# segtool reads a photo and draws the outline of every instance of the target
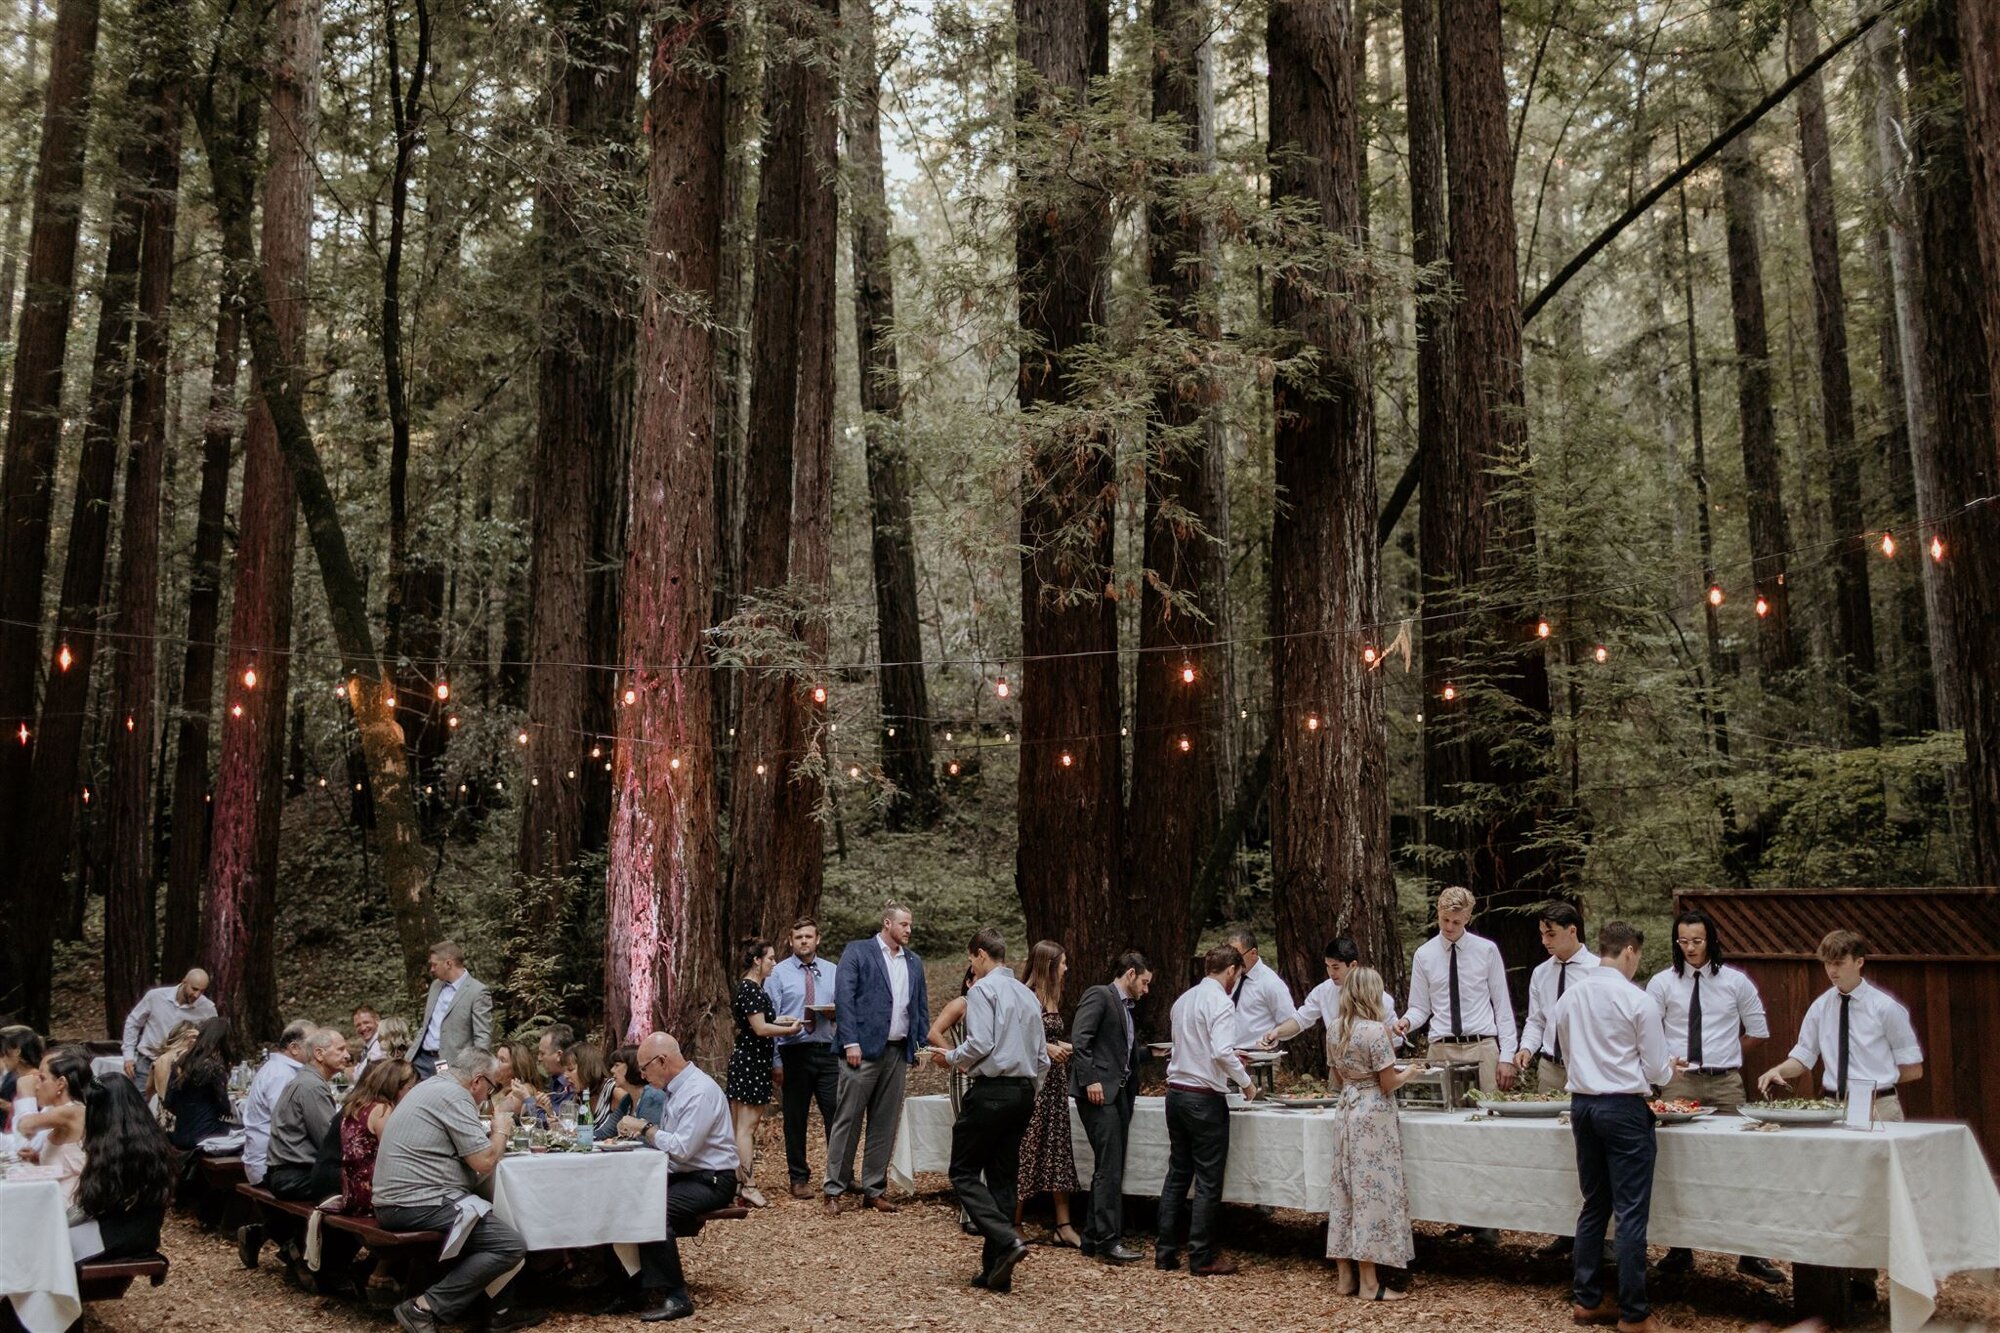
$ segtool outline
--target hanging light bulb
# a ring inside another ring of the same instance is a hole
[[[1896,555],[1897,546],[1892,533],[1885,529],[1879,546],[1885,558],[1892,558]]]
[[[1608,650],[1606,646],[1602,645],[1598,645],[1594,651],[1595,660],[1600,664],[1605,663],[1608,659]]]
[[[1945,551],[1944,545],[1938,536],[1933,535],[1929,545],[1930,555],[1934,562],[1941,562],[1944,557]]]
[[[1546,639],[1550,637],[1552,632],[1552,627],[1549,621],[1545,618],[1538,620],[1536,630],[1537,636],[1542,639]]]
[[[1185,754],[1191,750],[1191,740],[1185,736],[1181,736],[1178,741],[1178,749]]]
[[[449,699],[450,695],[450,687],[448,682],[441,680],[436,687],[436,696],[439,701],[445,701]]]
[[[1754,607],[1755,613],[1760,619],[1768,616],[1770,609],[1770,603],[1761,593],[1757,598]]]
[[[243,682],[246,688],[253,689],[257,686],[258,676],[254,667],[248,667],[243,673]]]
[[[458,715],[452,714],[447,717],[447,723],[448,727],[455,729],[460,726],[461,720]]]
[[[241,719],[243,713],[242,704],[238,703],[232,705],[231,713],[233,717]],[[22,739],[24,744],[27,742],[25,734]],[[22,731],[25,732],[25,726]]]
[[[1306,721],[1307,730],[1314,732],[1320,729],[1321,723],[1319,716],[1315,713],[1309,715]]]
[[[525,747],[529,742],[529,733],[524,730],[520,730],[517,734],[517,743]]]
[[[385,705],[388,709],[393,710],[397,707],[397,697],[392,693],[387,696],[385,700]]]
[[[604,766],[606,772],[613,772],[613,762],[607,761]]]
[[[1415,714],[1415,721],[1421,725],[1424,721],[1424,717],[1423,713],[1419,712]]]
[[[1011,731],[1003,732],[1003,743],[1010,744],[1012,743],[1012,736]]]
[[[629,687],[623,691],[623,701],[626,706],[633,706],[636,702],[636,690]]]
[[[136,722],[134,716],[128,715],[125,720],[125,727],[129,734],[136,730]]]
[[[767,771],[767,766],[761,762],[755,765],[755,772],[757,776],[764,776]]]
[[[995,690],[996,696],[1001,699],[1009,698],[1010,687],[1005,677],[1001,676],[996,679]]]
[[[61,670],[65,672],[69,670],[75,658],[69,646],[65,643],[60,646],[57,656],[57,662]]]
[[[1063,767],[1068,768],[1072,766],[1074,762],[1073,757],[1069,752],[1065,751],[1060,755],[1060,762]]]
[[[434,786],[427,784],[425,788],[425,795],[428,796],[434,795]]]
[[[954,777],[959,775],[961,770],[958,761],[954,760],[948,763],[947,770],[949,775]]]
[[[595,760],[601,758],[602,752],[601,745],[593,745],[590,752],[590,757]]]
[[[670,758],[670,769],[677,772],[681,766],[681,759],[677,756]]]
[[[362,792],[363,788],[363,784],[358,782],[354,786],[354,790],[358,793]]]
[[[850,765],[848,772],[850,779],[859,779],[861,775],[861,771],[858,765]]]
[[[1378,661],[1379,653],[1373,645],[1363,647],[1362,656],[1365,664],[1371,667]]]
[[[1722,588],[1718,585],[1711,585],[1707,595],[1710,605],[1719,607],[1723,604],[1725,597]]]
[[[539,776],[535,776],[531,778],[531,787],[539,787]]]
[[[91,800],[91,791],[89,787],[83,787],[81,795],[83,805],[88,806]]]
[[[813,690],[813,700],[815,704],[824,704],[827,700],[827,689],[822,685],[816,685]]]
[[[887,728],[886,733],[889,738],[894,738],[896,734],[896,728],[892,726]]]
[[[468,786],[464,783],[460,783],[457,791],[462,795],[468,793]]]
[[[328,780],[323,776],[318,779],[318,784],[319,788],[324,789],[328,786]]]
[[[954,734],[952,730],[947,729],[944,735],[944,739],[948,742],[952,741]]]
[[[566,770],[566,778],[574,780],[576,776],[576,772],[573,768]]]
[[[345,699],[347,696],[347,686],[343,683],[334,685],[334,692],[337,698]]]
[[[1249,715],[1247,709],[1241,709],[1239,712],[1239,720],[1247,720]]]
[[[504,785],[503,781],[496,779],[494,783],[494,789],[496,792],[500,791],[504,791]]]
[[[1120,733],[1121,737],[1129,737],[1129,727],[1125,726],[1121,726]]]
[[[1184,662],[1181,672],[1181,679],[1184,684],[1193,684],[1196,678],[1196,671],[1192,664]]]
[[[1444,701],[1449,702],[1454,700],[1457,696],[1457,692],[1454,685],[1447,683],[1443,688],[1441,693]]]

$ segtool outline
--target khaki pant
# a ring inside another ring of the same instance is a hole
[[[1706,1075],[1690,1070],[1680,1071],[1661,1089],[1661,1097],[1670,1100],[1682,1099],[1693,1100],[1725,1112],[1733,1112],[1747,1100],[1741,1069]]]
[[[1892,1094],[1877,1097],[1874,1104],[1873,1113],[1875,1121],[1886,1123],[1902,1123],[1906,1119],[1898,1095]]]
[[[1535,1062],[1537,1090],[1544,1093],[1569,1092],[1567,1069],[1565,1064],[1543,1056],[1537,1056]]]
[[[1497,1073],[1500,1049],[1495,1038],[1488,1037],[1480,1040],[1467,1042],[1431,1041],[1428,1048],[1428,1058],[1434,1062],[1453,1061],[1478,1063],[1478,1085],[1480,1090],[1489,1093],[1498,1091]]]

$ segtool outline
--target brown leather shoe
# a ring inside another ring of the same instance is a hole
[[[1572,1319],[1575,1324],[1582,1325],[1609,1326],[1619,1323],[1621,1318],[1620,1307],[1614,1298],[1607,1296],[1594,1308],[1584,1307],[1578,1304],[1572,1304]]]
[[[802,1200],[808,1200],[813,1198],[817,1192],[807,1182],[795,1182],[790,1184],[789,1189],[791,1197]]]
[[[1674,1328],[1650,1313],[1643,1321],[1633,1322],[1620,1319],[1616,1326],[1618,1333],[1675,1333]]]
[[[841,1210],[840,1196],[832,1195],[826,1195],[824,1203],[824,1214],[830,1218],[837,1217]]]
[[[1208,1263],[1191,1269],[1193,1275],[1203,1277],[1236,1275],[1239,1271],[1238,1265],[1232,1260],[1225,1257],[1218,1257]]]
[[[883,1196],[875,1196],[866,1200],[864,1207],[879,1212],[893,1214],[899,1211],[898,1206],[891,1203]]]

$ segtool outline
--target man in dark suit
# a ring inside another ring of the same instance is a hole
[[[840,1063],[837,1107],[830,1136],[825,1211],[831,1217],[840,1211],[843,1196],[855,1192],[854,1153],[866,1122],[866,1138],[860,1187],[865,1206],[889,1213],[897,1209],[885,1199],[887,1168],[898,1130],[908,1070],[921,1053],[931,1016],[921,958],[907,946],[912,932],[911,912],[899,903],[885,905],[879,934],[850,943],[838,959],[835,1002],[844,1057]]]
[[[1117,961],[1117,974],[1111,982],[1088,989],[1079,1003],[1071,1035],[1073,1049],[1067,1078],[1094,1155],[1088,1218],[1082,1234],[1081,1252],[1118,1265],[1144,1258],[1143,1251],[1125,1246],[1122,1228],[1122,1188],[1127,1138],[1137,1087],[1133,1005],[1148,992],[1152,977],[1150,965],[1142,954],[1130,951]]]

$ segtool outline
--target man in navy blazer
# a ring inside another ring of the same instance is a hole
[[[861,1183],[862,1206],[893,1213],[897,1209],[885,1199],[888,1164],[899,1126],[908,1069],[919,1056],[929,1029],[930,1013],[922,960],[908,945],[912,929],[911,912],[900,903],[886,904],[879,934],[850,943],[839,957],[836,980],[836,1019],[843,1048],[836,1110],[829,1141],[829,1159],[824,1208],[829,1217],[840,1212],[843,1196],[855,1192],[854,1159],[856,1145],[866,1124]]]

